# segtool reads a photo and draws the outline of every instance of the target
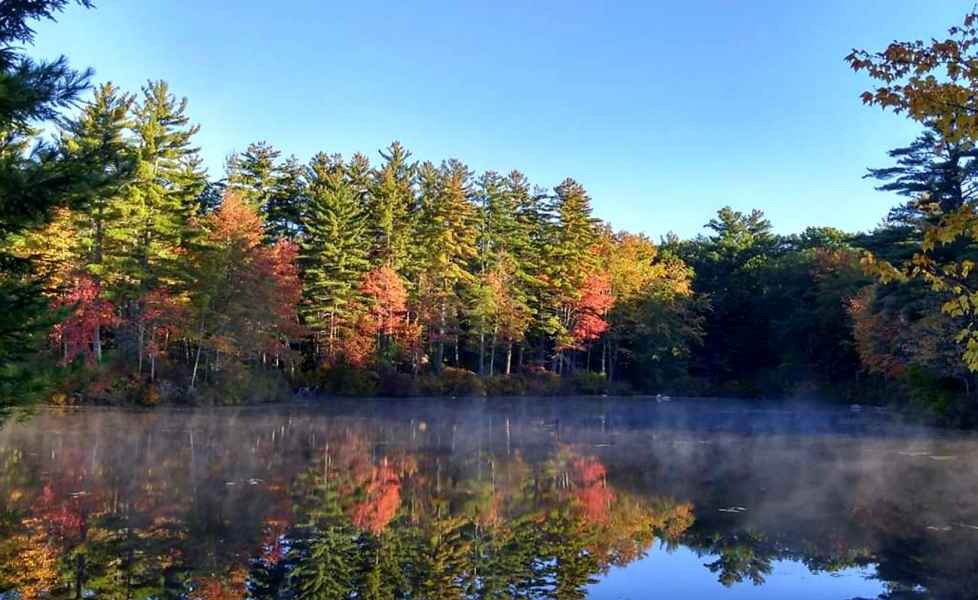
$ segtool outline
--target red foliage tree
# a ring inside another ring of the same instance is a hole
[[[177,297],[164,288],[155,288],[147,293],[143,300],[143,309],[138,317],[145,329],[147,338],[146,351],[151,358],[158,356],[165,348],[170,337],[178,335],[180,325],[185,316],[184,307]]]
[[[65,308],[69,310],[68,316],[53,329],[52,336],[60,348],[62,365],[70,363],[80,354],[84,355],[87,362],[91,363],[95,361],[94,343],[101,327],[113,325],[117,320],[112,303],[100,298],[100,286],[93,278],[86,274],[78,274],[70,281],[67,291],[52,303],[55,308]]]
[[[574,323],[570,333],[574,343],[578,347],[596,340],[608,329],[608,324],[605,318],[615,301],[611,286],[611,277],[606,273],[594,273],[585,280],[581,295],[574,307]]]
[[[257,276],[269,282],[269,292],[268,305],[274,318],[272,323],[273,329],[272,335],[266,340],[267,344],[263,351],[277,354],[288,347],[288,339],[301,336],[304,332],[297,319],[297,308],[302,296],[302,289],[297,262],[298,248],[294,242],[282,239],[271,246],[259,246],[254,263]]]

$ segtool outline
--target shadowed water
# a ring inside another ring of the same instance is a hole
[[[45,412],[26,423],[8,423],[0,432],[0,598],[609,598],[976,598],[978,586],[978,438],[897,424],[873,411],[758,410],[728,402],[612,400],[366,402],[262,408],[143,412],[108,409]]]

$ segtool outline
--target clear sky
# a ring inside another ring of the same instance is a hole
[[[869,85],[863,74],[853,74],[842,60],[852,47],[881,48],[891,40],[939,37],[971,7],[973,2],[880,0],[600,2],[535,1],[376,2],[177,0],[96,0],[97,10],[69,9],[57,23],[39,26],[36,56],[68,55],[74,65],[95,67],[97,83],[108,79],[133,92],[148,78],[167,80],[177,94],[189,97],[189,115],[202,126],[198,140],[212,175],[220,175],[225,155],[260,139],[305,160],[317,151],[376,154],[392,140],[400,140],[421,160],[459,157],[477,171],[522,169],[534,183],[551,187],[570,175],[590,191],[596,215],[617,227],[658,236],[672,229],[683,237],[695,235],[720,206],[764,209],[780,232],[796,232],[813,223],[855,230],[873,228],[897,199],[861,179],[866,167],[887,165],[885,150],[910,140],[917,130],[900,117],[861,105],[857,95]]]

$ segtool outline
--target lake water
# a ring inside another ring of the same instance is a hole
[[[217,600],[244,598],[593,598],[613,600],[653,598],[969,598],[978,598],[978,438],[902,425],[875,411],[756,410],[730,402],[609,400],[357,401],[330,405],[185,411],[92,409],[42,413],[26,423],[8,423],[0,432],[0,598],[183,598]]]

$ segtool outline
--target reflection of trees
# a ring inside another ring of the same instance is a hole
[[[756,585],[763,584],[766,576],[772,572],[772,563],[775,559],[776,553],[759,533],[747,531],[725,536],[715,536],[707,542],[703,548],[707,554],[717,555],[717,559],[705,565],[711,572],[717,574],[719,582],[726,586],[745,581],[749,581]]]
[[[3,506],[7,526],[0,548],[0,584],[24,597],[184,598],[190,600],[229,600],[241,598],[492,598],[582,598],[585,586],[612,565],[624,565],[642,556],[657,538],[674,540],[693,522],[690,505],[615,489],[603,459],[567,444],[552,444],[529,460],[519,451],[485,448],[448,455],[374,443],[388,435],[361,423],[347,423],[325,430],[302,433],[277,424],[235,431],[246,445],[230,446],[211,422],[203,422],[162,439],[152,432],[172,426],[162,417],[147,416],[147,437],[126,437],[122,453],[99,455],[101,438],[112,436],[113,425],[67,433],[54,446],[35,455],[56,457],[54,463],[33,463],[6,450],[0,457],[0,489],[10,496]],[[295,456],[305,456],[298,472]]]
[[[946,598],[970,598],[978,587],[978,538],[970,531],[928,532],[918,507],[945,506],[934,500],[927,470],[886,474],[887,481],[901,475],[915,495],[880,493],[889,487],[853,476],[844,485],[826,486],[811,498],[801,493],[839,467],[833,453],[842,439],[819,445],[818,453],[781,443],[772,449],[725,445],[719,437],[710,444],[692,445],[659,436],[657,448],[649,450],[647,432],[617,435],[611,448],[604,430],[540,429],[540,424],[512,428],[513,444],[480,440],[462,427],[428,425],[423,429],[381,420],[222,419],[187,421],[153,413],[124,422],[84,420],[54,436],[14,440],[0,437],[0,593],[15,588],[23,598],[275,598],[580,598],[588,582],[643,557],[658,541],[693,548],[721,582],[763,582],[775,560],[800,561],[815,573],[878,563],[878,577],[889,584],[894,600],[923,587]],[[732,502],[752,508],[744,514],[718,511]],[[964,511],[974,506],[961,500],[957,520],[971,524]],[[806,471],[785,475],[785,464],[805,464]],[[695,523],[691,505],[670,497],[697,498]],[[137,435],[119,435],[123,427],[136,427]],[[103,448],[122,446],[110,456]]]
[[[371,449],[359,437],[348,437],[323,458],[321,465],[298,478],[296,509],[300,524],[291,559],[295,566],[286,580],[303,597],[344,598],[353,596],[375,598],[414,597],[437,599],[468,598],[581,598],[586,585],[611,564],[624,564],[640,555],[654,541],[657,528],[675,537],[691,523],[690,506],[662,500],[653,503],[611,492],[604,467],[596,457],[578,455],[568,446],[559,446],[550,459],[529,466],[518,453],[505,456],[478,454],[472,459],[447,463],[438,457],[398,456],[371,458]],[[374,508],[374,503],[384,506],[383,485],[393,488],[397,484],[398,496],[393,511]],[[363,517],[383,513],[379,522]]]

